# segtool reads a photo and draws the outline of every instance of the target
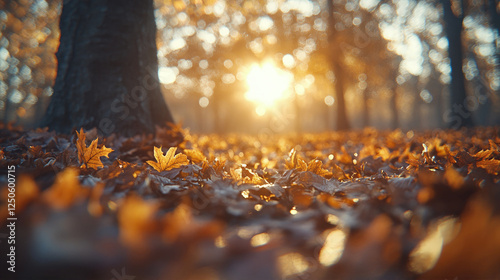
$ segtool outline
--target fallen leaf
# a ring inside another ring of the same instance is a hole
[[[104,156],[107,157],[109,153],[113,152],[112,148],[107,148],[103,145],[102,149],[97,147],[98,138],[92,141],[88,148],[85,143],[86,135],[82,128],[80,132],[76,131],[78,139],[76,144],[78,151],[78,157],[81,164],[87,168],[92,168],[97,169],[97,167],[103,167],[100,157]]]
[[[498,175],[500,171],[500,160],[494,159],[490,159],[492,160],[483,160],[476,163],[477,166],[483,168],[488,171],[488,173],[495,175]]]
[[[307,171],[307,165],[305,161],[298,155],[296,154],[296,150],[294,149],[293,148],[290,152],[290,160],[285,164],[286,168],[291,169],[296,169],[300,171]]]
[[[189,149],[185,149],[184,152],[187,156],[189,158],[190,158],[192,162],[197,163],[207,161],[207,158],[198,150]]]
[[[161,148],[154,147],[154,156],[157,162],[151,161],[147,161],[147,163],[159,172],[165,171],[180,167],[189,164],[189,162],[186,155],[180,154],[175,155],[177,148],[173,147],[170,148],[164,156]]]

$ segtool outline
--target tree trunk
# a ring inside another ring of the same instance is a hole
[[[336,111],[336,129],[341,131],[350,129],[350,125],[347,116],[345,100],[344,93],[344,82],[342,74],[342,68],[339,63],[337,59],[334,59],[332,66],[335,76],[335,89]]]
[[[392,87],[391,86],[392,95],[391,95],[389,104],[391,112],[392,112],[391,124],[391,128],[393,129],[397,129],[399,126],[399,113],[397,103],[398,98],[397,87],[395,83],[394,83]]]
[[[156,28],[154,14],[153,0],[136,1],[132,0],[64,0],[60,22],[61,36],[59,49],[56,55],[58,61],[57,74],[52,98],[41,124],[64,134],[80,127],[89,128],[97,127],[105,136],[114,133],[128,136],[140,133],[153,133],[156,125],[163,125],[167,122],[174,122],[170,112],[163,98],[158,77],[158,68],[156,38]]]
[[[433,67],[428,83],[426,87],[431,94],[433,98],[433,102],[435,110],[435,118],[436,124],[438,128],[444,128],[443,117],[444,108],[443,99],[443,86],[439,80],[439,75],[437,71]]]
[[[450,99],[451,103],[450,104],[451,114],[447,118],[451,125],[455,128],[469,126],[473,126],[472,116],[466,105],[466,101],[467,95],[465,87],[465,80],[462,68],[463,64],[462,37],[463,21],[465,10],[464,0],[462,0],[462,15],[454,15],[452,8],[451,0],[442,0],[445,30],[449,42],[448,53],[451,64],[451,72]],[[451,122],[452,118],[456,121]]]
[[[362,94],[363,96],[363,112],[362,116],[363,120],[363,127],[368,127],[370,124],[370,120],[369,122],[370,117],[369,102],[369,96],[368,89],[364,89]]]
[[[327,1],[327,8],[329,17],[328,26],[328,38],[330,47],[329,50],[330,61],[332,70],[334,72],[335,78],[334,91],[335,89],[336,117],[336,130],[350,130],[350,125],[347,116],[344,94],[345,87],[344,86],[344,78],[345,78],[342,74],[344,69],[342,69],[342,59],[343,54],[338,46],[340,42],[336,42],[336,33],[334,25],[334,13],[332,1]]]

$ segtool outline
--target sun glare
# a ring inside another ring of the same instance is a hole
[[[286,93],[290,88],[294,76],[289,72],[280,69],[276,67],[271,63],[267,63],[263,65],[254,65],[250,70],[246,79],[248,86],[248,90],[245,94],[245,99],[267,106],[272,106],[276,101],[285,97]]]

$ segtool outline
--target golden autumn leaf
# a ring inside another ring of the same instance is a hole
[[[307,165],[306,163],[300,156],[296,154],[296,150],[294,149],[293,148],[290,152],[290,161],[285,164],[287,169],[296,169],[300,171],[307,171]]]
[[[165,171],[180,167],[189,164],[189,162],[186,155],[180,154],[175,155],[177,148],[173,147],[170,148],[164,156],[161,148],[154,147],[154,156],[157,162],[151,161],[151,160],[146,162],[153,167],[153,168],[159,172]]]
[[[309,171],[321,176],[332,176],[333,174],[327,170],[323,168],[322,169],[323,163],[323,162],[319,160],[315,159],[313,160],[311,160],[307,165],[307,171]]]
[[[92,168],[97,169],[97,167],[103,167],[100,157],[104,156],[108,157],[109,152],[110,153],[114,151],[110,148],[106,148],[103,144],[103,148],[98,148],[97,145],[98,139],[93,140],[88,148],[85,143],[86,135],[81,127],[80,132],[76,131],[77,135],[77,141],[76,145],[78,150],[78,158],[80,163],[87,168]]]
[[[207,158],[198,150],[189,149],[185,149],[184,152],[187,156],[193,163],[198,163],[202,162],[207,161]]]

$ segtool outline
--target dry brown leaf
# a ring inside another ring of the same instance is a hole
[[[92,141],[90,146],[88,148],[85,143],[86,135],[81,127],[80,132],[76,131],[77,135],[77,141],[76,145],[78,150],[78,158],[80,163],[82,164],[81,167],[85,166],[87,168],[92,168],[97,169],[97,167],[104,167],[100,159],[101,156],[108,157],[109,152],[110,153],[114,151],[110,148],[107,148],[103,145],[102,149],[97,147],[98,138]]]
[[[175,155],[177,148],[173,147],[170,148],[164,156],[161,148],[154,147],[154,156],[157,162],[151,161],[147,161],[147,163],[159,172],[165,171],[180,167],[189,164],[189,162],[186,155],[180,154]]]

